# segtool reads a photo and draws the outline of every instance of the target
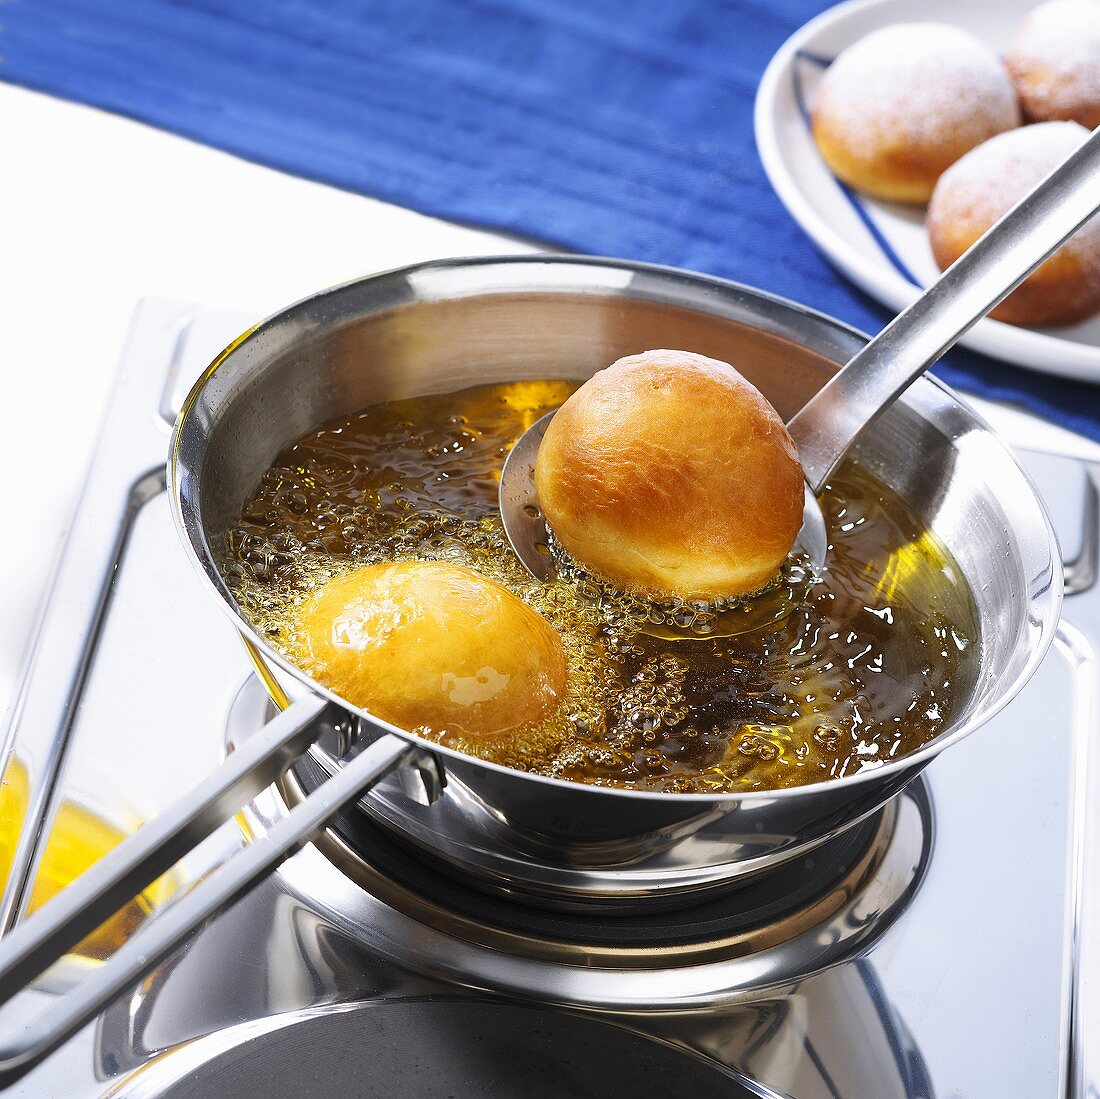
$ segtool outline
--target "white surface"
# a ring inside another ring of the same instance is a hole
[[[780,198],[794,218],[842,272],[879,301],[899,311],[920,292],[894,268],[852,206],[842,187],[824,164],[796,100],[793,68],[799,65],[808,104],[823,69],[795,58],[798,51],[830,59],[874,29],[899,22],[930,21],[949,23],[970,31],[997,52],[1004,51],[1034,0],[853,0],[826,12],[799,30],[776,54],[762,78],[755,109],[755,137],[767,175]],[[960,342],[972,348],[1031,369],[1100,383],[1100,320],[1100,315],[1074,327],[1042,330],[1021,328],[990,320],[980,321]],[[923,210],[854,196],[914,276],[927,286],[939,275],[923,225]]]
[[[5,213],[0,257],[0,355],[4,383],[0,419],[0,714],[10,705],[45,583],[82,481],[134,305],[143,296],[160,295],[244,309],[258,318],[322,287],[377,270],[442,256],[531,251],[512,240],[443,223],[398,208],[281,174],[124,119],[0,84],[0,207]]]

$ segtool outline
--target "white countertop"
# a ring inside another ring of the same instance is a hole
[[[532,251],[512,239],[456,226],[380,202],[286,175],[119,117],[0,83],[0,204],[5,216],[0,257],[0,360],[5,385],[0,416],[0,715],[10,706],[49,573],[86,470],[134,304],[143,296],[164,296],[246,310],[260,317],[327,285],[403,264],[453,255]]]

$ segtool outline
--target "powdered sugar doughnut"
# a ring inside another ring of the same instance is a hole
[[[1049,0],[1034,9],[1024,21],[1006,55],[1005,62],[1014,81],[1025,115],[1032,120],[1073,120],[1092,130],[1100,125],[1100,0]]]
[[[886,199],[910,203],[926,203],[940,174],[967,151],[994,135],[1020,125],[1019,109],[1011,80],[999,59],[976,38],[958,28],[936,23],[897,24],[874,31],[841,53],[823,76],[812,112],[813,135],[827,164],[837,176],[860,191]]]
[[[1088,137],[1088,131],[1075,122],[1046,122],[999,134],[967,154],[941,176],[929,206],[926,222],[935,259],[942,269],[948,267],[1009,209]],[[1019,325],[1054,325],[1075,323],[1100,311],[1100,214],[1089,221],[990,314],[995,318]]]

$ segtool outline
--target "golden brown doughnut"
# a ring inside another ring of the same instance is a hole
[[[802,472],[794,444],[779,416],[761,393],[729,364],[684,351],[656,350],[624,358],[596,374],[568,399],[550,423],[536,460],[535,480],[539,503],[557,541],[583,566],[622,589],[655,597],[712,598],[756,591],[773,576],[789,552],[801,524],[804,497]]]
[[[823,75],[812,110],[813,135],[826,164],[842,180],[861,192],[896,202],[926,203],[940,174],[966,152],[993,135],[1020,125],[1020,115],[1012,82],[998,58],[976,38],[959,28],[937,23],[896,24],[872,32],[842,52]]]
[[[1100,126],[1100,0],[1049,0],[1032,10],[1021,26],[1005,57],[1005,62],[1014,82],[1025,116],[1033,121],[1072,120],[1091,130]]]
[[[995,137],[964,156],[942,176],[929,205],[926,223],[934,256],[942,270],[950,265],[1045,175],[1085,140],[1089,133],[1075,122],[1051,122],[1032,125]],[[1019,325],[1061,325],[1076,323],[1100,311],[1100,218],[1094,217],[990,314],[997,319]]]
[[[307,666],[318,680],[349,702],[407,730],[427,729],[477,737],[508,732],[541,721],[565,694],[568,664],[560,636],[547,621],[507,589],[465,567],[439,562],[409,562],[369,565],[329,581],[301,608],[297,631]]]

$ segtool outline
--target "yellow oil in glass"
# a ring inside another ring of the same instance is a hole
[[[140,825],[139,819],[128,821],[123,825],[107,819],[104,815],[67,798],[58,806],[37,870],[26,911],[32,913],[74,882],[90,867],[119,844]],[[88,959],[103,960],[125,942],[154,910],[179,884],[171,871],[127,903],[73,949],[72,953]],[[0,891],[7,885],[30,800],[29,776],[25,764],[14,755],[9,758],[0,783]]]

